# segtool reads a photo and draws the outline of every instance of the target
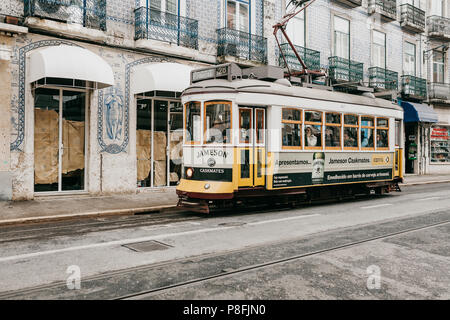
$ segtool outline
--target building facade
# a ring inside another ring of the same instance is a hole
[[[5,0],[0,3],[0,170],[0,199],[28,200],[43,195],[68,194],[106,194],[150,192],[156,188],[169,188],[177,184],[181,173],[181,145],[183,121],[180,94],[189,84],[190,70],[212,64],[235,62],[243,66],[270,65],[284,65],[271,28],[286,12],[286,0]],[[407,169],[414,173],[450,172],[450,153],[442,159],[448,144],[450,118],[449,91],[450,73],[448,49],[450,6],[446,0],[439,4],[432,1],[356,0],[318,0],[289,23],[288,34],[301,51],[310,68],[325,71],[329,80],[320,77],[313,79],[311,85],[331,85],[338,90],[347,88],[353,84],[373,89],[375,95],[418,104],[429,103],[439,119],[427,123],[420,117],[408,125],[407,137],[411,136],[411,147],[416,146],[418,152]],[[295,62],[288,53],[286,57],[289,68],[296,69]]]

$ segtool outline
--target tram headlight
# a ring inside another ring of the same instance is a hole
[[[205,184],[204,187],[205,190],[209,190],[211,188],[210,184]]]
[[[186,171],[186,176],[189,180],[190,179],[192,178],[194,173],[194,169],[192,168],[188,168]]]

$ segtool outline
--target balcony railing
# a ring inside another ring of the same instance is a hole
[[[403,75],[402,77],[401,75],[402,87],[402,91],[403,95],[410,96],[421,99],[425,99],[427,95],[427,90],[426,79],[424,79],[409,75]]]
[[[369,14],[378,13],[387,18],[394,20],[397,18],[397,5],[396,0],[369,0],[369,4],[368,9]]]
[[[450,40],[450,19],[448,18],[443,17],[434,15],[435,16],[431,16],[427,17],[428,35],[429,37],[438,38],[445,40]]]
[[[267,64],[267,39],[263,37],[236,30],[225,28],[217,29],[218,37],[218,44],[217,53],[219,57],[228,56],[232,56],[238,58]]]
[[[299,46],[295,46],[298,53],[307,67],[311,70],[320,70],[320,52],[315,50],[310,49]],[[303,69],[294,52],[288,43],[280,44],[282,49],[288,65],[289,69],[293,71],[302,71]],[[280,67],[285,67],[285,62],[280,52],[279,63]]]
[[[409,4],[404,4],[400,6],[401,10],[401,18],[400,20],[401,26],[412,31],[422,33],[425,29],[425,12],[422,10]]]
[[[335,56],[329,58],[329,75],[330,79],[334,82],[358,82],[363,81],[363,63],[358,62],[343,58]]]
[[[106,0],[24,0],[24,17],[36,17],[69,23],[78,24],[88,28],[97,29],[105,31],[106,29]]]
[[[198,49],[198,21],[196,20],[169,13],[160,11],[152,8],[141,7],[135,10],[135,39],[152,39],[167,42],[194,49]]]
[[[361,6],[362,4],[362,0],[335,0],[336,2],[344,4],[353,8],[356,7]]]
[[[450,101],[450,84],[440,83],[430,83],[428,92],[430,101],[431,100],[448,101]]]
[[[377,67],[372,67],[368,69],[369,73],[369,87],[375,88],[381,90],[398,90],[398,73],[390,70]]]

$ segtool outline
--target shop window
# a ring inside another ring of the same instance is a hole
[[[206,102],[205,105],[205,120],[204,124],[205,128],[205,143],[231,143],[231,102]]]
[[[376,145],[377,149],[388,149],[389,147],[389,120],[384,118],[378,118],[377,121],[377,132]]]
[[[186,114],[185,122],[186,120],[185,127],[185,143],[189,144],[193,144],[200,143],[201,135],[201,102],[190,102],[185,104],[185,116]]]
[[[322,129],[323,125],[322,112],[312,111],[305,111],[305,147],[311,149],[322,149]]]
[[[372,117],[361,117],[361,147],[364,149],[374,149],[374,139],[373,134],[374,136],[375,127],[374,118]]]
[[[283,148],[288,149],[300,149],[302,146],[301,127],[302,129],[302,111],[298,109],[282,108],[282,144]]]
[[[325,135],[325,145],[327,149],[341,149],[341,134],[342,122],[342,118],[341,114],[335,113],[326,113],[325,120],[326,120]]]
[[[431,163],[450,163],[450,127],[442,126],[435,126],[431,128]]]
[[[358,134],[359,124],[359,117],[356,115],[352,115],[346,114],[348,115],[344,115],[344,148],[347,149],[353,149],[355,150],[359,148]]]

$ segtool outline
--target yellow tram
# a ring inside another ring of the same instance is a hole
[[[397,105],[389,101],[375,98],[372,94],[356,95],[291,85],[283,76],[282,70],[275,67],[268,67],[241,69],[234,63],[195,70],[191,73],[191,86],[182,93],[184,110],[183,175],[177,189],[180,206],[191,210],[207,212],[214,207],[231,207],[239,203],[270,201],[300,201],[332,197],[340,197],[364,193],[382,193],[397,190],[403,175],[403,153],[402,144],[403,110]]]

